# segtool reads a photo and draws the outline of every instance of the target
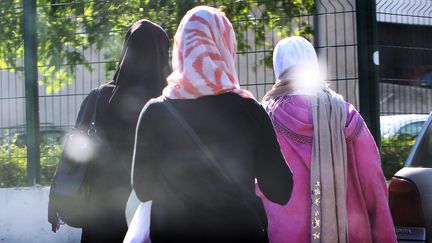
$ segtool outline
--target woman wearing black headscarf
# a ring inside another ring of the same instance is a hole
[[[122,242],[127,230],[127,225],[124,212],[127,200],[131,191],[130,176],[135,130],[140,111],[149,99],[159,96],[166,85],[166,78],[169,73],[168,57],[169,41],[165,31],[159,26],[147,20],[140,20],[132,25],[126,34],[120,61],[111,83],[102,85],[99,89],[99,98],[97,102],[97,122],[98,134],[107,141],[109,148],[115,156],[109,161],[98,161],[90,173],[91,198],[89,203],[92,220],[87,222],[83,229],[81,242]],[[95,96],[97,91],[95,89],[88,97]]]

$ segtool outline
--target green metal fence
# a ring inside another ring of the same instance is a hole
[[[370,95],[378,83],[377,67],[371,58],[376,46],[374,1],[336,0],[306,0],[300,1],[278,0],[265,1],[255,0],[214,0],[210,1],[198,0],[121,1],[117,0],[47,0],[29,1],[9,0],[0,2],[0,32],[5,34],[0,36],[0,136],[2,140],[0,155],[0,187],[31,185],[37,183],[48,184],[58,162],[61,135],[73,126],[81,102],[91,89],[110,81],[119,55],[124,33],[133,22],[142,18],[147,18],[159,24],[166,29],[171,39],[180,19],[187,10],[196,5],[205,4],[222,9],[230,19],[236,32],[238,43],[237,68],[241,85],[248,89],[260,99],[275,81],[271,66],[271,55],[274,45],[283,37],[293,35],[303,35],[314,43],[322,62],[326,64],[328,72],[327,77],[332,88],[344,95],[347,100],[359,108],[375,135],[379,138],[379,125],[378,94]],[[377,34],[382,31],[379,22]],[[35,33],[37,38],[30,36]]]
[[[381,123],[383,138],[381,142],[381,153],[383,161],[389,161],[385,165],[388,178],[393,175],[404,163],[413,144],[432,108],[432,2],[423,0],[377,0],[378,42],[378,47],[380,55],[380,80],[379,84]]]

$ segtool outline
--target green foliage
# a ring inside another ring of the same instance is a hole
[[[224,11],[233,24],[237,35],[239,52],[244,52],[252,49],[246,37],[248,31],[253,31],[255,39],[255,48],[266,47],[267,51],[273,48],[266,40],[266,35],[274,31],[283,37],[293,34],[299,34],[310,38],[312,31],[311,26],[303,16],[312,13],[314,8],[314,0],[273,0],[269,1],[243,0],[230,1],[224,0],[142,0],[80,1],[48,0],[37,0],[38,63],[40,76],[39,84],[46,86],[47,93],[56,92],[70,84],[74,78],[76,65],[83,64],[88,70],[92,70],[85,53],[91,50],[103,51],[106,63],[105,67],[109,74],[115,69],[124,34],[131,24],[137,20],[145,18],[159,24],[166,29],[170,38],[174,36],[178,23],[188,10],[197,5],[211,5]],[[0,1],[0,56],[0,68],[8,68],[12,71],[22,68],[22,61],[24,54],[22,35],[23,30],[22,1],[18,0]],[[271,57],[267,56],[263,61],[270,66]]]
[[[11,142],[4,140],[0,146],[0,187],[17,187],[26,186],[27,177],[26,166],[27,166],[26,162],[27,152],[25,147],[20,147],[15,144],[17,136],[14,136]],[[61,146],[57,144],[50,145],[40,145],[41,157],[41,185],[50,185],[53,176],[60,158]]]
[[[9,187],[26,186],[26,147],[19,147],[14,144],[16,139],[16,136],[11,143],[4,141],[0,146],[0,187]],[[381,158],[383,171],[387,179],[389,179],[399,170],[403,167],[411,149],[415,142],[415,138],[406,136],[381,140]],[[59,161],[62,148],[60,145],[55,144],[51,145],[41,145],[41,185],[49,185],[51,181]]]
[[[60,157],[62,150],[62,146],[58,144],[53,144],[51,145],[41,145],[40,149],[41,153],[41,160],[40,177],[40,181],[41,185],[50,185],[53,177],[57,168],[57,166],[60,161]]]
[[[14,143],[16,140],[16,135],[11,143],[7,143],[6,138],[0,146],[0,187],[25,186],[26,184],[26,149],[18,147]]]
[[[386,178],[389,179],[399,170],[403,167],[408,156],[415,142],[415,137],[409,136],[403,135],[405,136],[398,136],[393,138],[387,139],[381,139],[381,161],[383,170]]]
[[[37,52],[38,58],[39,84],[45,86],[47,93],[59,92],[63,88],[71,84],[75,77],[77,65],[83,65],[87,70],[91,70],[90,60],[87,60],[91,51],[101,51],[104,55],[105,69],[109,75],[115,69],[121,49],[124,34],[134,21],[145,18],[150,20],[160,25],[165,29],[172,40],[180,20],[188,10],[198,5],[208,5],[221,9],[232,22],[235,29],[240,53],[258,49],[273,50],[273,45],[267,41],[273,32],[282,37],[295,34],[303,35],[310,39],[312,35],[312,29],[305,16],[313,13],[314,5],[313,0],[194,0],[97,0],[83,1],[61,0],[37,0],[37,27],[38,47]],[[23,70],[24,45],[23,40],[23,0],[0,0],[0,65],[0,69],[6,69],[11,72]],[[26,148],[17,146],[12,142],[3,141],[0,145],[0,187],[17,186],[24,186],[26,181]],[[41,145],[41,184],[49,184],[59,158],[61,148],[57,145],[49,146]],[[265,55],[262,62],[271,67],[271,55]],[[252,33],[253,40],[249,39]]]

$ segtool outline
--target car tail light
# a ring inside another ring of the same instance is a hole
[[[425,226],[420,196],[416,186],[413,182],[401,178],[393,177],[390,182],[389,189],[389,204],[394,223],[396,226],[411,227],[423,227]]]

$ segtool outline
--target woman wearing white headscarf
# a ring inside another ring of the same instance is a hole
[[[291,193],[292,181],[291,173],[280,151],[271,122],[265,111],[253,98],[249,92],[240,88],[236,74],[235,63],[236,42],[232,25],[221,11],[208,7],[196,7],[188,12],[181,22],[176,33],[173,51],[173,72],[168,78],[168,85],[163,92],[163,96],[148,103],[143,110],[138,122],[133,169],[133,186],[140,201],[153,200],[151,215],[150,237],[153,243],[162,242],[230,242],[241,243],[266,242],[267,220],[262,202],[255,194],[255,177],[267,198],[279,204],[286,204]]]
[[[268,229],[270,242],[278,243],[293,242],[315,242],[336,243],[353,242],[357,243],[384,242],[388,243],[396,242],[394,228],[387,202],[387,190],[384,176],[380,166],[379,154],[373,139],[362,118],[352,105],[346,102],[329,88],[320,76],[318,61],[314,48],[308,41],[301,37],[290,37],[279,42],[274,51],[274,71],[277,78],[276,84],[265,96],[263,102],[272,120],[282,152],[287,159],[294,176],[294,186],[292,196],[288,204],[283,206],[272,203],[258,191],[263,200],[269,221]]]

